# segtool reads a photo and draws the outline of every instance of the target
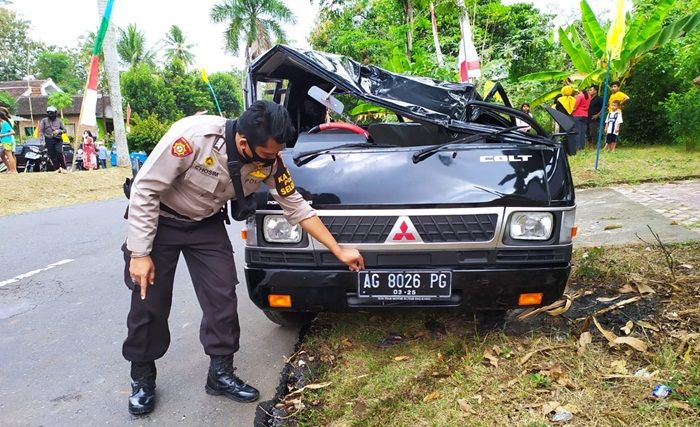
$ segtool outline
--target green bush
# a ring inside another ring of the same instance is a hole
[[[666,116],[666,123],[668,123],[671,133],[675,142],[685,144],[687,151],[695,151],[700,149],[700,113],[700,88],[695,87],[683,93],[671,93],[662,105]]]
[[[148,153],[150,153],[170,127],[170,123],[160,120],[158,116],[154,114],[150,114],[142,119],[138,114],[134,114],[131,130],[127,137],[130,151],[138,151],[142,150]]]

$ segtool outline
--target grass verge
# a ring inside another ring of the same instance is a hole
[[[102,200],[123,196],[122,187],[125,177],[131,176],[131,168],[115,168],[101,170],[73,172],[64,174],[52,173],[40,173],[0,174],[0,216],[20,213],[93,201]]]
[[[519,322],[511,312],[504,327],[487,330],[477,327],[471,315],[405,312],[393,314],[326,314],[318,318],[290,362],[294,368],[287,384],[292,391],[274,410],[270,425],[329,426],[486,426],[501,425],[550,426],[557,410],[572,413],[569,425],[700,425],[700,242],[668,246],[675,263],[667,265],[664,254],[656,248],[638,246],[587,249],[575,252],[574,270],[566,294],[579,296],[565,314],[553,317],[545,314]],[[602,328],[620,337],[636,338],[647,348],[642,352],[625,343],[612,346],[590,319],[593,313]],[[667,384],[674,390],[667,399],[651,399],[651,390],[658,384]],[[599,311],[628,299],[633,301],[603,313]]]
[[[594,148],[589,148],[569,158],[573,177],[576,187],[597,187],[625,183],[631,184],[653,181],[662,182],[688,178],[695,178],[700,176],[700,152],[686,152],[684,147],[675,145],[649,146],[631,146],[627,147],[623,145],[614,153],[601,152],[598,172],[594,170],[596,152]]]

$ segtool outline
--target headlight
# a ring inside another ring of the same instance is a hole
[[[263,224],[263,232],[265,240],[272,243],[296,243],[300,242],[302,237],[301,228],[299,225],[291,226],[283,216],[277,215],[268,215],[270,216],[265,216]]]
[[[511,215],[510,226],[510,235],[512,239],[527,240],[547,240],[551,237],[553,226],[553,215],[548,212],[517,212]]]

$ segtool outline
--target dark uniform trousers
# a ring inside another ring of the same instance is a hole
[[[131,307],[127,320],[128,335],[123,345],[123,355],[128,361],[143,362],[156,360],[165,354],[170,344],[170,335],[168,320],[171,308],[174,276],[180,253],[183,253],[203,315],[200,328],[200,340],[207,355],[229,355],[238,351],[240,331],[235,287],[238,283],[231,242],[225,228],[223,215],[218,214],[198,222],[186,222],[160,216],[152,251],[150,255],[155,265],[155,284],[148,287],[145,300],[141,300],[139,287],[133,284],[129,272],[130,253],[123,244],[125,264],[125,283],[132,290]]]

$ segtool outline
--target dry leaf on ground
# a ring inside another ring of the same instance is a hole
[[[469,413],[476,415],[478,413],[474,410],[473,410],[466,399],[459,399],[457,402],[459,407],[461,411]]]
[[[613,297],[602,297],[596,298],[596,301],[601,302],[611,302],[620,298],[622,296],[620,295]]]
[[[660,330],[659,328],[646,321],[642,320],[638,320],[637,322],[636,320],[636,324],[645,329],[647,329],[651,330],[655,332],[659,332]]]
[[[619,337],[612,341],[616,344],[625,344],[640,352],[646,352],[647,348],[648,348],[647,344],[643,341],[637,338],[631,337]]]
[[[542,407],[542,415],[546,415],[556,410],[556,408],[560,406],[560,403],[556,401],[550,401],[545,403]]]
[[[626,322],[625,326],[624,326],[620,328],[625,334],[626,335],[630,335],[630,334],[632,331],[634,323],[631,320]]]
[[[636,285],[638,289],[639,293],[643,295],[656,293],[655,290],[646,284],[642,283],[637,283]]]
[[[591,332],[587,331],[582,333],[581,333],[578,344],[579,344],[578,353],[580,355],[581,355],[585,352],[587,345],[591,343],[592,341],[592,336]]]
[[[495,367],[498,367],[498,357],[496,357],[493,353],[491,349],[487,348],[484,352],[483,357],[486,361],[487,359],[491,365]]]
[[[435,400],[439,398],[440,394],[438,391],[436,391],[427,395],[423,398],[423,402],[430,402]]]
[[[624,360],[616,360],[610,363],[614,373],[620,374],[624,375],[628,373],[627,368],[627,362]]]
[[[614,345],[614,342],[618,337],[612,332],[603,328],[598,321],[595,316],[592,317],[593,321],[596,327],[603,335],[609,342],[609,344]]]
[[[632,293],[636,292],[634,288],[630,285],[629,284],[625,284],[624,286],[617,290],[619,291],[616,291],[620,294],[623,294]]]
[[[405,361],[411,359],[409,358],[411,357],[403,355],[405,356],[398,356],[394,357],[394,360],[397,361]]]

